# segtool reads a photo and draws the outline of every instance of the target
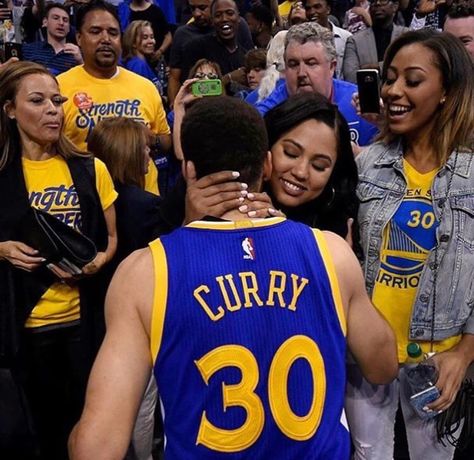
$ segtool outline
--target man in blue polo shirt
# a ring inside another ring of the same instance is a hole
[[[337,56],[332,32],[311,21],[290,27],[285,39],[285,82],[278,84],[273,92],[265,99],[255,104],[259,112],[263,115],[272,108],[285,100],[291,95],[303,92],[317,92],[325,96],[335,104],[348,123],[351,133],[351,140],[356,144],[364,146],[370,143],[377,132],[377,128],[358,116],[351,102],[352,94],[358,90],[354,84],[333,78],[336,66]]]
[[[66,38],[70,30],[70,21],[67,9],[61,3],[48,3],[45,9],[42,25],[46,28],[47,37],[45,41],[39,41],[31,43],[25,43],[23,46],[23,58],[43,65],[54,75],[58,75],[83,62],[81,52],[79,47],[72,43],[66,43]]]

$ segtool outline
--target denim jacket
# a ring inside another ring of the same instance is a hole
[[[434,340],[440,340],[463,333],[474,333],[474,152],[459,152],[451,154],[447,162],[436,175],[431,188],[434,212],[438,220],[442,212],[442,219],[436,231],[438,247],[437,295],[436,299],[434,329]],[[358,197],[360,201],[359,220],[361,239],[364,255],[364,271],[368,293],[372,294],[380,265],[380,253],[384,229],[400,205],[405,195],[407,184],[403,171],[402,145],[397,141],[389,145],[378,142],[370,146],[357,157],[359,173]],[[434,249],[429,255],[423,268],[411,317],[409,335],[410,340],[431,340],[433,298],[433,274],[436,269]]]

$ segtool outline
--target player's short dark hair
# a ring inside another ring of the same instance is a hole
[[[111,14],[115,19],[120,26],[120,21],[117,10],[115,6],[102,0],[92,0],[92,1],[83,5],[78,9],[76,17],[76,30],[80,31],[85,21],[86,16],[91,12],[96,11],[105,11]]]
[[[461,0],[461,1],[453,3],[448,11],[447,16],[452,19],[464,18],[474,16],[474,0]]]
[[[270,30],[272,29],[274,19],[270,9],[264,5],[260,4],[256,4],[249,9],[248,13],[252,14],[257,21],[261,22],[266,25],[267,25]]]
[[[257,110],[252,106],[238,99],[225,96],[205,97],[198,101],[187,110],[181,128],[181,141],[184,158],[188,161],[193,161],[198,179],[211,173],[227,170],[240,171],[239,180],[254,186],[261,176],[263,165],[268,149],[268,139],[263,119]]]
[[[45,7],[45,8],[43,12],[43,19],[48,17],[49,13],[54,8],[60,9],[65,12],[68,16],[69,18],[69,12],[67,8],[62,4],[58,2],[48,2]]]

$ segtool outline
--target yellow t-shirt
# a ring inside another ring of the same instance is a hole
[[[407,191],[401,204],[384,230],[381,253],[381,263],[374,288],[372,301],[394,329],[397,338],[399,363],[405,362],[407,357],[406,349],[409,342],[409,328],[412,311],[422,270],[430,252],[436,245],[436,229],[438,225],[433,209],[431,193],[431,185],[438,170],[422,174],[413,168],[408,162],[404,160],[404,170],[407,181]],[[453,347],[460,339],[460,335],[434,343],[434,351],[443,351]],[[419,341],[424,352],[430,351],[430,342]]]
[[[160,95],[155,86],[148,80],[119,66],[116,75],[109,79],[102,79],[96,78],[87,73],[82,65],[73,68],[57,77],[60,85],[61,94],[69,99],[64,103],[65,121],[65,133],[78,148],[85,151],[87,147],[87,139],[90,132],[101,119],[123,116],[146,124],[157,135],[170,134],[170,131]],[[158,195],[158,173],[155,165],[151,162],[146,179],[146,190]]]
[[[41,161],[34,161],[24,158],[22,159],[24,175],[30,203],[32,207],[48,212],[80,232],[81,224],[81,216],[79,200],[68,166],[64,159],[58,155],[49,159]],[[71,322],[79,319],[79,288],[56,282],[49,287],[31,313],[25,324],[26,327],[38,327],[47,325]],[[117,197],[110,175],[104,163],[98,159],[94,159],[96,186],[103,211],[111,206]]]

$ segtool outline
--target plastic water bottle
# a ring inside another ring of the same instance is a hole
[[[430,418],[438,414],[426,408],[428,404],[436,400],[440,396],[439,391],[435,386],[438,378],[438,371],[435,363],[432,358],[423,359],[421,347],[416,343],[410,343],[407,348],[408,357],[407,360],[406,376],[409,388],[410,402],[418,414],[422,418]]]

